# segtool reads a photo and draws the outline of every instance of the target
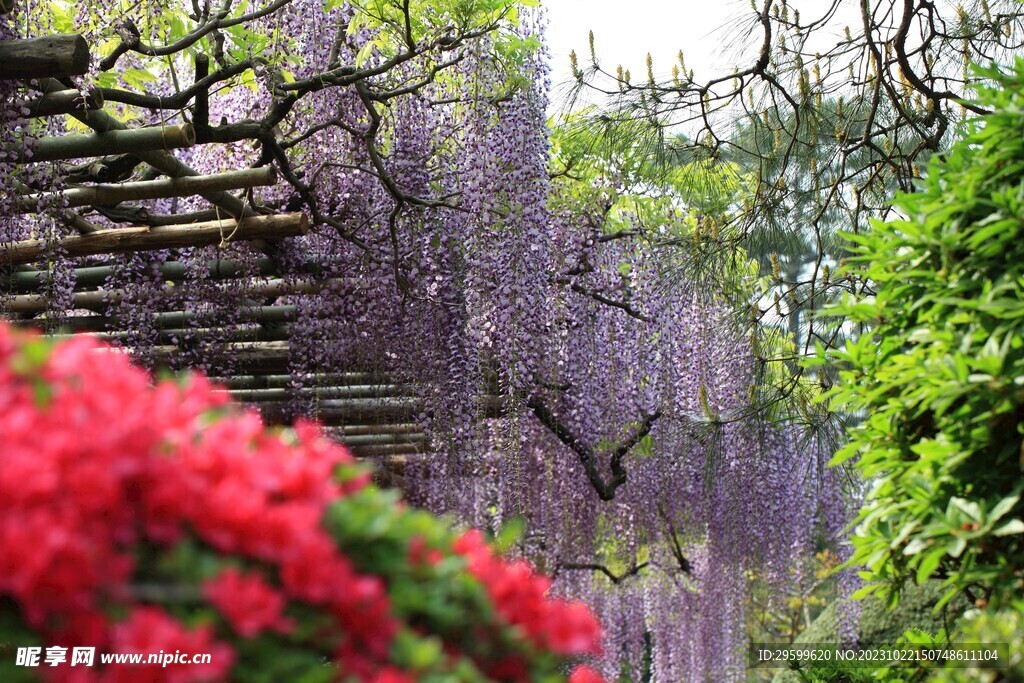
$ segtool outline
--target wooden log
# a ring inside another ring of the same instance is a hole
[[[40,78],[56,78],[85,74],[89,68],[90,60],[89,46],[83,37],[77,34],[61,34],[34,38],[0,41],[0,80]]]
[[[252,216],[239,221],[233,219],[186,225],[155,227],[132,227],[98,231],[92,234],[65,238],[61,243],[62,249],[72,256],[85,256],[99,254],[211,245],[254,239],[273,239],[307,234],[309,221],[303,212],[268,216]],[[42,257],[47,251],[47,240],[36,239],[0,246],[0,263],[15,264],[30,263]],[[288,289],[285,284],[276,289]]]
[[[71,135],[41,138],[33,141],[30,147],[19,149],[22,161],[38,162],[100,156],[127,153],[132,153],[190,147],[195,144],[195,131],[191,124],[176,125],[112,131],[100,134]]]
[[[20,209],[24,212],[34,212],[41,202],[46,205],[62,198],[68,208],[93,205],[115,205],[121,202],[194,195],[202,193],[272,185],[276,183],[276,171],[271,165],[263,167],[215,174],[170,178],[148,181],[105,184],[69,189],[62,193],[46,193],[22,195],[18,197]]]
[[[104,100],[101,90],[93,85],[85,90],[71,89],[51,92],[27,101],[24,105],[29,111],[29,117],[33,118],[65,114],[75,111],[97,110],[103,107]]]

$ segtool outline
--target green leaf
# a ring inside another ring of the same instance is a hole
[[[993,531],[991,535],[999,537],[1024,533],[1024,521],[1018,519],[1014,519],[1001,526]]]
[[[990,521],[995,521],[1001,518],[1016,506],[1020,499],[1020,495],[1016,495],[1004,498],[995,505],[989,514],[988,517]]]
[[[915,577],[917,585],[920,585],[930,578],[938,567],[946,553],[945,548],[941,547],[934,549],[925,555],[918,566]]]
[[[373,51],[376,46],[376,41],[367,41],[360,49],[357,54],[355,60],[355,66],[360,69],[366,62],[372,54]]]

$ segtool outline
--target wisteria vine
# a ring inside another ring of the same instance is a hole
[[[226,244],[99,259],[70,259],[55,249],[48,256],[46,281],[65,295],[49,297],[47,316],[97,317],[73,304],[73,268],[100,265],[112,269],[103,287],[114,295],[101,326],[145,364],[200,368],[225,380],[239,374],[239,345],[255,340],[287,341],[288,400],[274,414],[281,419],[333,409],[316,379],[335,372],[367,372],[407,386],[420,402],[405,417],[426,427],[430,452],[404,463],[404,484],[412,500],[496,531],[516,516],[527,521],[520,551],[556,578],[554,592],[588,600],[601,616],[608,637],[600,667],[610,680],[625,668],[639,681],[648,660],[655,681],[742,680],[746,624],[743,608],[753,577],[782,589],[800,579],[801,559],[839,538],[850,507],[839,474],[823,467],[828,449],[798,427],[768,423],[748,407],[758,359],[727,303],[713,292],[664,287],[660,253],[639,227],[624,235],[605,231],[599,205],[559,196],[548,175],[547,81],[541,18],[513,4],[481,3],[476,17],[415,15],[404,2],[392,22],[367,20],[371,4],[296,0],[268,4],[235,28],[218,25],[197,36],[210,17],[192,16],[189,51],[148,54],[169,40],[164,16],[189,16],[176,1],[139,3],[113,31],[120,45],[90,73],[113,107],[147,125],[186,116],[204,143],[177,155],[201,173],[274,163],[284,182],[243,197],[254,212],[305,209],[315,220],[310,235],[267,245]],[[192,198],[93,208],[86,218],[106,227],[142,217],[152,223],[175,216],[220,217],[203,199]],[[43,223],[8,203],[0,206],[0,243],[23,239]],[[121,8],[115,0],[103,0],[78,8],[78,23],[89,38],[109,38],[111,28],[94,21]],[[18,115],[15,92],[5,85],[1,136],[21,140],[30,125]],[[160,75],[143,94],[113,76],[134,69]],[[53,186],[10,159],[0,169],[37,189]],[[124,177],[150,173],[128,160]],[[72,235],[74,226],[55,219],[54,231]],[[88,176],[88,169],[63,167],[63,172]]]

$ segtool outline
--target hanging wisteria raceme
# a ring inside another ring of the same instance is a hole
[[[652,256],[641,249],[605,245],[600,250],[583,240],[593,277],[577,281],[588,293],[617,291],[635,315],[572,290],[556,302],[556,333],[536,364],[542,380],[530,405],[544,405],[569,438],[555,438],[550,423],[522,414],[487,422],[466,458],[444,472],[458,478],[439,484],[435,468],[426,484],[464,491],[452,509],[469,517],[466,507],[490,503],[493,525],[516,513],[529,520],[522,550],[543,568],[557,575],[556,590],[590,601],[608,630],[603,674],[611,678],[625,666],[639,679],[650,647],[655,681],[745,680],[746,615],[743,610],[753,576],[782,592],[800,583],[802,558],[810,558],[823,538],[835,544],[851,511],[839,473],[822,468],[828,451],[795,427],[770,425],[755,416],[748,397],[755,361],[746,339],[720,300],[699,294],[660,295]],[[660,410],[657,421],[625,458],[626,480],[614,488],[612,458],[642,420]],[[571,441],[583,442],[598,461],[596,482]],[[601,487],[615,498],[602,501]],[[518,445],[506,434],[518,430]],[[486,523],[476,511],[475,524]]]
[[[310,234],[273,244],[183,248],[103,259],[112,270],[105,287],[119,293],[105,320],[143,363],[202,368],[220,379],[242,373],[230,345],[250,339],[286,339],[289,398],[277,418],[318,413],[317,376],[357,371],[400,383],[421,402],[404,417],[426,428],[430,452],[405,464],[405,485],[412,500],[496,531],[516,516],[527,520],[520,551],[555,579],[554,592],[590,601],[606,626],[605,655],[598,664],[609,681],[626,669],[639,681],[649,661],[655,681],[742,680],[747,619],[743,610],[753,577],[782,590],[802,580],[803,564],[824,538],[834,542],[848,515],[838,476],[821,466],[827,450],[796,427],[765,423],[749,406],[758,359],[728,306],[716,293],[664,287],[662,253],[651,247],[640,222],[619,234],[605,231],[601,202],[559,193],[548,177],[547,82],[539,19],[521,10],[518,22],[483,15],[478,25],[450,28],[442,11],[410,19],[396,49],[392,23],[374,24],[363,4],[294,0],[244,22],[245,34],[216,31],[196,44],[205,61],[174,54],[174,78],[158,60],[130,50],[115,60],[119,73],[148,68],[162,77],[147,85],[149,100],[130,97],[120,81],[106,85],[108,102],[154,126],[179,112],[160,109],[194,79],[231,72],[191,105],[191,119],[207,143],[176,154],[200,173],[274,164],[283,182],[247,196],[252,212],[308,211],[314,222]],[[128,16],[146,44],[166,43],[161,15],[182,11],[180,2],[140,2]],[[198,197],[139,203],[150,215],[197,217],[211,205]],[[104,0],[79,7],[79,19],[97,45],[110,34],[89,18],[120,5]],[[3,240],[25,239],[30,222],[2,206]],[[56,274],[96,262],[52,251],[48,266]],[[246,315],[272,301],[283,323],[262,326]],[[105,226],[122,220],[108,210],[88,216]],[[4,114],[2,136],[26,124]],[[164,271],[171,263],[185,266],[170,285]],[[66,297],[51,297],[50,307],[71,309]],[[210,263],[238,265],[233,278]],[[293,292],[268,298],[267,287]]]

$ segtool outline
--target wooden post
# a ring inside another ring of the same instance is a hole
[[[271,165],[257,168],[215,174],[113,184],[102,184],[86,187],[68,189],[63,194],[64,205],[70,207],[104,205],[115,205],[121,202],[193,195],[201,193],[271,185],[276,183],[276,171]],[[34,212],[40,203],[47,203],[61,199],[60,193],[25,194],[18,198],[21,210],[28,212]]]
[[[27,101],[24,105],[30,111],[29,116],[33,118],[70,113],[76,111],[96,110],[102,108],[104,100],[101,90],[93,85],[85,90],[70,89],[52,92]]]
[[[90,54],[88,45],[83,37],[77,34],[61,34],[27,39],[8,40],[0,42],[0,79],[4,80],[38,78],[56,78],[85,74],[89,68]]]
[[[216,221],[186,225],[155,227],[133,227],[103,230],[87,235],[64,238],[61,243],[62,249],[71,256],[83,256],[131,251],[142,251],[195,246],[202,246],[256,239],[272,239],[307,234],[308,220],[304,212],[265,216],[252,216],[241,221],[230,220]],[[36,239],[0,246],[0,262],[14,265],[33,262],[46,253],[47,240]],[[274,289],[289,290],[288,284]]]
[[[189,147],[195,144],[195,131],[191,124],[176,125],[126,130],[117,130],[101,134],[83,135],[67,135],[59,137],[40,138],[32,142],[30,147],[20,149],[22,160],[36,162],[100,156],[125,153],[132,153]]]

